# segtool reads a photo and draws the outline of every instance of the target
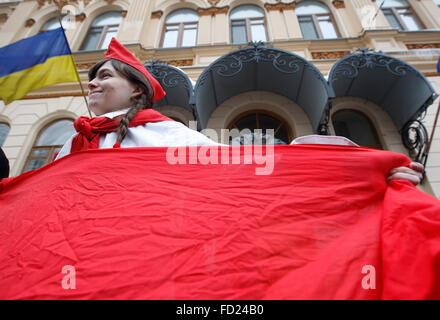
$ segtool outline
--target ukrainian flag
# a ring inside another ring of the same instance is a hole
[[[50,85],[63,82],[76,82],[80,80],[74,62],[71,51],[62,28],[58,28],[19,41],[4,47],[0,48],[0,96],[6,105],[23,97],[29,92]]]

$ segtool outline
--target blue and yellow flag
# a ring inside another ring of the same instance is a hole
[[[74,62],[71,51],[62,28],[58,28],[19,41],[4,47],[0,48],[0,96],[6,105],[23,97],[29,92],[50,85],[63,82],[76,82],[80,80]]]

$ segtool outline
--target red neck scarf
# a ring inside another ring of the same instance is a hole
[[[92,149],[98,149],[99,147],[100,133],[106,133],[117,131],[120,119],[112,119],[104,117],[96,117],[91,119],[83,116],[75,120],[74,125],[75,128],[78,133],[72,140],[71,153],[81,151]],[[170,121],[175,121],[152,109],[144,109],[139,111],[131,121],[128,127],[133,127],[145,124],[149,122]],[[119,143],[115,143],[114,147],[120,147]]]

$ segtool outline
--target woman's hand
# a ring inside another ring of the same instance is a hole
[[[423,165],[417,162],[411,162],[410,164],[410,168],[406,167],[399,167],[391,169],[387,178],[387,182],[397,179],[403,179],[407,180],[411,182],[415,185],[419,184],[422,180],[423,177],[424,167]]]

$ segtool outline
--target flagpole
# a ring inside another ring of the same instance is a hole
[[[73,54],[71,52],[71,56],[72,62],[75,67],[76,74],[78,82],[80,86],[82,93],[90,118],[92,118],[92,115],[86,98],[84,89],[81,82],[80,78],[75,62],[73,58]],[[67,38],[65,34],[65,31],[62,25],[61,16],[61,11],[59,11],[58,20],[61,28],[63,32],[64,38],[65,36],[66,43],[68,43]],[[69,48],[70,50],[70,45]]]

